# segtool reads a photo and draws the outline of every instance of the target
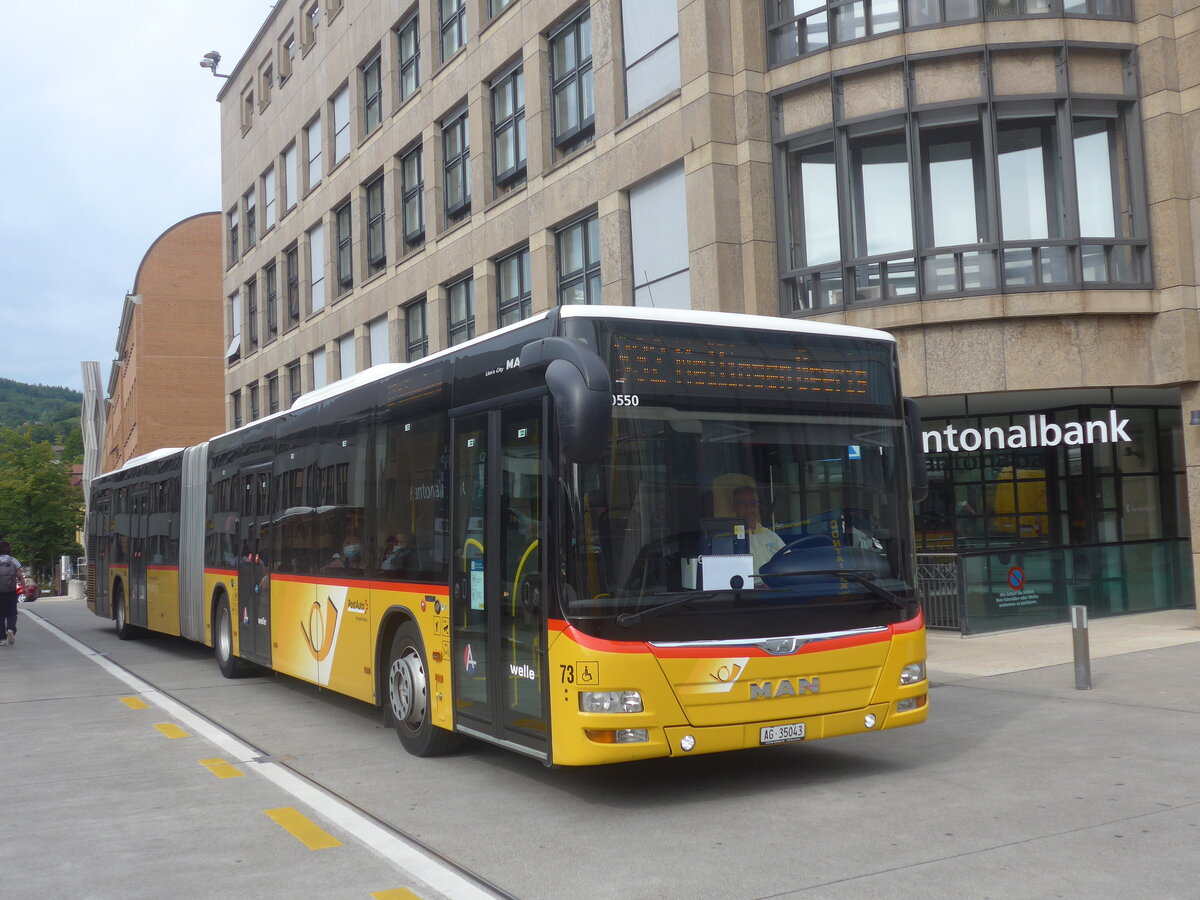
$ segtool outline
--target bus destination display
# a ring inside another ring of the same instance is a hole
[[[613,333],[612,340],[614,382],[618,393],[654,393],[681,389],[728,396],[731,391],[744,395],[823,399],[868,399],[871,393],[870,369],[860,354],[853,360],[823,361],[808,350],[780,343],[772,345],[694,339],[684,335],[648,338]]]

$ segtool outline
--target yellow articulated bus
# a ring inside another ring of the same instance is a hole
[[[92,609],[126,638],[146,629],[209,644],[226,677],[271,669],[383,707],[406,750],[421,756],[447,752],[467,737],[498,744],[553,765],[584,765],[706,753],[885,730],[926,720],[925,628],[914,590],[913,500],[924,484],[915,407],[899,393],[895,341],[882,332],[771,318],[627,308],[563,307],[413,363],[378,366],[299,398],[291,408],[189,448],[157,450],[93,481],[88,529]]]

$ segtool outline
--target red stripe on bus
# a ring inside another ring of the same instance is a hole
[[[418,593],[447,597],[449,592],[448,586],[441,584],[356,579],[286,574],[271,574],[271,581],[297,584],[320,585],[333,585],[369,589],[375,591]]]
[[[577,644],[588,649],[614,653],[651,653],[657,658],[724,658],[733,653],[753,657],[768,657],[772,655],[748,641],[744,644],[727,644],[715,646],[655,647],[644,642],[620,642],[597,638],[587,635],[565,621],[553,619],[548,622],[550,632],[558,631]],[[916,632],[924,627],[923,617],[919,614],[911,620],[893,625],[886,630],[813,641],[802,646],[796,652],[802,654],[809,654],[889,642],[895,634]]]

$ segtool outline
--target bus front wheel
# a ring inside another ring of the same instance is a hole
[[[441,755],[452,751],[459,746],[459,736],[436,726],[431,722],[430,692],[427,662],[418,631],[412,623],[405,623],[396,632],[392,642],[387,673],[387,712],[402,744],[409,753],[421,757]]]

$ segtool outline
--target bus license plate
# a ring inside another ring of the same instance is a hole
[[[805,736],[805,723],[800,722],[761,728],[760,737],[760,743],[764,745],[803,740]]]

